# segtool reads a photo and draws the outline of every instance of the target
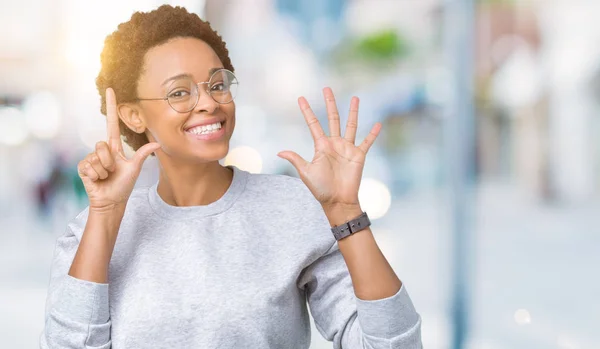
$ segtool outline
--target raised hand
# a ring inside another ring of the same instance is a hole
[[[96,144],[95,151],[87,155],[84,159],[80,161],[77,167],[79,175],[82,180],[89,199],[90,211],[106,212],[116,207],[125,205],[133,190],[136,181],[140,173],[143,162],[153,152],[160,148],[159,143],[147,143],[139,149],[130,160],[124,154],[119,131],[119,122],[116,98],[113,90],[109,87],[106,92],[107,128],[108,142],[101,141]]]
[[[340,136],[340,119],[333,93],[330,88],[324,88],[324,93],[329,123],[330,137],[326,135],[304,96],[298,99],[299,105],[314,140],[315,152],[313,159],[309,163],[294,151],[281,151],[278,156],[287,160],[296,168],[302,180],[311,192],[324,208],[338,205],[345,206],[358,205],[358,192],[367,153],[380,131],[381,123],[376,123],[359,147],[355,145],[358,116],[359,99],[354,96],[351,101],[349,116],[344,137]]]

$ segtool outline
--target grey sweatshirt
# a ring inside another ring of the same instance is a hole
[[[420,319],[403,285],[398,293],[388,298],[368,301],[356,298],[345,261],[331,232],[329,223],[321,206],[300,179],[283,175],[252,174],[231,165],[234,172],[232,184],[220,199],[206,206],[176,207],[165,203],[157,193],[157,185],[135,189],[129,199],[110,263],[108,284],[89,282],[69,276],[68,272],[84,230],[88,214],[88,208],[70,222],[64,234],[57,239],[46,304],[45,327],[40,339],[40,348],[92,348],[97,349],[170,348],[309,348],[310,341],[309,307],[318,331],[337,348],[390,348],[421,349]]]

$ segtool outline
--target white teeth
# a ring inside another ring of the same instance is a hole
[[[219,130],[222,126],[220,122],[218,122],[213,124],[200,126],[189,129],[187,132],[199,135],[200,134],[207,134],[215,132]]]

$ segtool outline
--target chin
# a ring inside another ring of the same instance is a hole
[[[203,162],[207,162],[218,161],[226,157],[229,151],[229,142],[226,143],[215,145],[209,148],[200,149],[196,149],[191,152],[191,157],[198,161]]]

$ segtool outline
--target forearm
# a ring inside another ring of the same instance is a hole
[[[78,279],[100,283],[108,283],[108,269],[120,225],[123,218],[125,207],[119,207],[109,212],[96,213],[98,212],[90,212],[88,218],[80,243],[70,268],[69,275]]]
[[[400,290],[402,284],[378,246],[370,228],[366,228],[345,238],[338,241],[338,245],[349,271],[352,281],[355,294],[358,298],[365,300],[373,300],[385,298],[392,296]],[[334,207],[324,207],[325,213],[332,227],[341,224],[357,217],[363,212],[359,205],[342,207],[338,206]]]

